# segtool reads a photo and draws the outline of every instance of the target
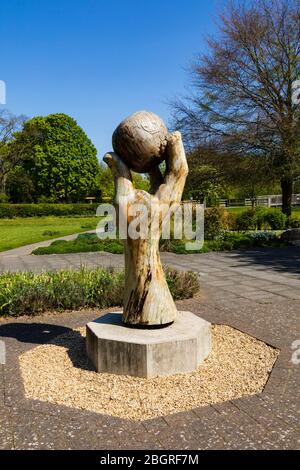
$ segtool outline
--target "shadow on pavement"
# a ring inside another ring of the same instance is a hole
[[[53,340],[59,336],[65,333],[72,331],[71,329],[62,326],[50,324],[38,323],[7,323],[9,324],[0,325],[0,338],[13,338],[20,342],[26,343],[39,344],[43,344]]]
[[[235,251],[233,255],[234,259],[233,260],[232,267],[249,267],[251,268],[271,270],[275,272],[296,274],[300,275],[300,247],[285,247],[283,248],[263,248],[252,250],[242,251],[244,250]],[[238,264],[234,265],[234,261],[238,261]]]
[[[85,370],[94,370],[93,366],[90,362],[86,354],[85,338],[81,335],[79,331],[73,330],[69,328],[57,325],[42,323],[12,323],[8,324],[0,325],[0,339],[12,338],[20,342],[28,344],[40,345],[50,343],[66,349],[70,359],[75,367]]]

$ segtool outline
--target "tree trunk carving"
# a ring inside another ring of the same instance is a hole
[[[162,205],[170,207],[174,203],[180,203],[188,171],[185,153],[180,133],[176,132],[169,137],[167,148],[166,169],[164,178],[158,167],[151,171],[150,175],[152,195],[142,190],[134,190],[130,170],[116,153],[105,154],[104,160],[111,168],[115,181],[115,204],[118,211],[124,210],[124,202],[126,202],[126,212],[127,228],[132,221],[131,208],[136,204],[142,204],[147,210],[146,233],[136,240],[128,235],[125,241],[125,294],[124,301],[123,322],[132,326],[149,327],[168,325],[176,319],[177,310],[166,281],[160,258],[159,244],[162,228],[162,220],[153,225],[153,217],[160,216]]]

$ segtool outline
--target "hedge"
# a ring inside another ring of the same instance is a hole
[[[222,234],[225,230],[235,230],[236,224],[236,215],[227,211],[221,207],[214,207],[210,208],[207,208],[204,213],[204,233],[205,239],[209,240],[213,240]]]
[[[238,231],[261,230],[271,229],[272,230],[282,230],[286,227],[287,221],[286,215],[282,213],[279,209],[270,209],[259,207],[253,209],[249,209],[242,213],[237,216],[236,227]]]
[[[17,217],[34,217],[57,216],[91,216],[96,215],[96,211],[98,206],[97,204],[0,204],[0,218],[9,218],[11,219]]]

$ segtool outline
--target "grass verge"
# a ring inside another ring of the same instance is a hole
[[[0,219],[0,252],[3,251],[38,242],[95,229],[99,219],[98,217],[34,217],[30,218]]]
[[[249,206],[242,206],[240,207],[226,207],[226,211],[233,213],[237,215],[249,210]],[[294,206],[292,209],[292,217],[294,217],[300,219],[300,206]],[[279,208],[278,210],[280,210]]]

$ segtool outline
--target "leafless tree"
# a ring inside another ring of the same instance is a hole
[[[293,181],[300,173],[300,125],[300,105],[294,90],[295,82],[300,79],[300,0],[259,0],[251,2],[232,2],[220,16],[218,37],[208,39],[208,53],[198,57],[192,67],[191,94],[174,103],[175,122],[193,147],[213,140],[218,149],[230,154],[264,156],[268,164],[267,170],[280,180],[283,198],[283,211],[290,216],[293,185]]]
[[[0,194],[5,193],[5,186],[7,177],[11,170],[21,161],[23,157],[23,153],[20,148],[18,151],[11,152],[9,145],[13,138],[15,133],[21,129],[23,124],[26,120],[25,116],[17,116],[13,114],[8,111],[3,109],[4,110],[0,110]]]
[[[211,141],[209,145],[197,145],[196,149],[191,152],[188,157],[189,173],[187,180],[185,194],[188,197],[191,193],[193,196],[202,195],[209,199],[217,199],[224,196],[230,189],[236,190],[240,188],[239,193],[248,198],[254,199],[265,190],[267,191],[275,185],[276,180],[268,168],[266,156],[260,155],[260,158],[252,154],[243,154],[224,152],[224,149],[220,148],[217,142]]]

